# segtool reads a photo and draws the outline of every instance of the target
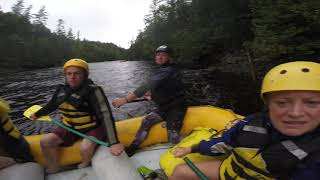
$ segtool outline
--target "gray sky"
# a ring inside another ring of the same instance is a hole
[[[32,13],[37,13],[44,4],[48,13],[47,27],[53,31],[56,29],[58,19],[64,19],[66,31],[71,27],[75,35],[78,30],[80,31],[80,38],[89,40],[105,42],[111,42],[117,45],[125,48],[129,48],[131,40],[134,40],[138,34],[139,30],[143,30],[144,26],[144,19],[145,15],[149,14],[151,0],[24,0],[24,6],[27,7],[33,4]],[[16,0],[0,0],[1,9],[6,12],[11,10],[12,5],[18,1]]]

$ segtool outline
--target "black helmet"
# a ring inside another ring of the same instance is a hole
[[[170,48],[166,45],[162,45],[160,46],[156,49],[155,53],[161,52],[165,52],[169,54],[170,55],[172,55],[172,49]]]

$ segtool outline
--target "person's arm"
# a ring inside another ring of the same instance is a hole
[[[54,111],[58,108],[59,104],[57,101],[58,99],[58,95],[61,90],[62,90],[63,86],[61,85],[59,85],[56,90],[49,102],[42,108],[38,111],[33,114],[31,118],[35,119],[39,117],[47,115]]]
[[[114,117],[113,117],[111,109],[107,98],[102,88],[98,86],[97,85],[94,89],[93,95],[90,96],[89,101],[91,102],[89,102],[93,109],[95,113],[97,120],[101,122],[101,123],[105,129],[107,141],[109,144],[110,148],[109,150],[111,154],[115,156],[119,156],[124,150],[124,146],[120,143],[118,139],[117,134]]]
[[[164,83],[165,83],[168,78],[169,77],[177,73],[176,69],[172,67],[168,67],[166,68],[160,69],[152,75],[149,81],[139,87],[133,92],[127,93],[129,94],[124,97],[120,98],[117,98],[112,101],[112,105],[117,108],[127,103],[129,103],[136,99],[136,98],[144,96],[152,87],[154,89],[158,87],[159,84]]]
[[[123,105],[131,102],[139,97],[143,96],[145,93],[149,91],[149,89],[150,89],[148,84],[145,84],[139,87],[133,92],[127,93],[129,94],[125,96],[120,98],[117,98],[112,101],[112,105],[117,108]]]
[[[228,130],[225,132],[224,132],[220,138],[212,138],[208,141],[202,140],[198,145],[194,145],[192,148],[192,152],[198,152],[202,154],[213,156],[217,156],[222,155],[233,149],[234,138],[236,137],[239,132],[239,130],[248,122],[246,121],[240,121]]]
[[[103,126],[105,128],[107,140],[110,145],[116,144],[120,143],[119,142],[117,135],[115,123],[110,106],[108,102],[108,100],[102,88],[98,86],[95,86],[90,93],[89,100],[89,104],[97,119]]]
[[[131,102],[137,98],[137,96],[135,94],[131,93],[129,93],[129,94],[123,97],[114,99],[112,102],[112,105],[117,108],[118,108],[123,105],[128,103]]]
[[[134,92],[131,93],[132,95],[133,96],[136,98],[144,96],[149,90],[150,92],[150,82],[146,83],[137,88]],[[135,100],[133,99],[128,99],[131,100]],[[130,93],[128,94],[129,96],[130,94]],[[129,97],[128,97],[126,98],[131,98]]]
[[[199,144],[195,144],[189,147],[180,147],[176,148],[174,152],[172,154],[176,157],[182,157],[188,154],[193,153],[199,153],[207,155],[216,156],[222,155],[226,152],[223,152],[230,149],[233,147],[229,144],[232,144],[232,137],[235,136],[238,131],[239,128],[243,127],[246,122],[245,121],[241,121],[235,125],[227,131],[223,133],[223,135],[219,138],[212,138],[208,141],[202,140]]]

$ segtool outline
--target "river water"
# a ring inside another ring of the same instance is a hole
[[[35,104],[44,105],[51,97],[55,90],[55,86],[64,83],[63,73],[62,68],[51,68],[5,74],[0,74],[0,96],[5,99],[10,103],[12,110],[11,116],[14,122],[24,135],[46,133],[53,125],[47,122],[41,121],[30,121],[23,117],[23,112],[30,106]],[[94,82],[102,87],[110,103],[114,98],[123,96],[132,91],[144,82],[145,82],[155,66],[152,63],[143,61],[111,61],[107,62],[90,63],[90,77]],[[221,83],[225,76],[214,71],[205,69],[207,70],[183,70],[183,80],[186,87],[186,91],[188,98],[189,105],[215,105],[226,108],[232,109],[237,111],[241,105],[237,105],[239,101],[236,97],[239,91],[234,89],[230,83]],[[112,108],[113,114],[116,120],[126,119],[132,117],[144,115],[154,107],[153,103],[148,100],[143,102],[131,103],[119,108]],[[231,83],[234,84],[232,81],[238,81],[232,78]],[[243,104],[242,107],[247,106],[247,104]],[[55,115],[58,113],[52,113]]]

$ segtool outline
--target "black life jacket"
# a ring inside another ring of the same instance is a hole
[[[96,117],[91,115],[91,110],[88,103],[88,97],[89,93],[92,88],[95,88],[93,83],[89,83],[92,81],[87,81],[89,82],[84,82],[84,83],[80,88],[76,90],[72,90],[67,86],[61,86],[60,90],[58,92],[57,96],[59,101],[61,102],[59,106],[59,110],[62,115],[62,119],[64,124],[75,129],[81,130],[90,129],[91,129],[98,126],[99,125],[96,120]]]
[[[272,140],[271,134],[272,128],[266,116],[261,114],[257,115],[242,128],[236,139],[236,148],[234,148],[232,153],[222,164],[220,168],[220,179],[289,179],[289,175],[293,172],[296,167],[301,165],[306,166],[319,158],[320,152],[320,130],[316,129],[316,130],[300,137],[286,137],[278,142],[271,142]]]

